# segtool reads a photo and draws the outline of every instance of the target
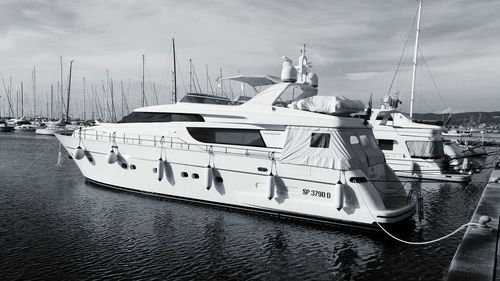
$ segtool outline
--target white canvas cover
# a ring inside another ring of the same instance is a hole
[[[341,96],[314,96],[305,98],[293,103],[291,106],[292,108],[302,110],[330,114],[349,114],[358,112],[363,111],[365,107],[363,103],[359,100],[351,100],[345,97]]]
[[[409,150],[411,157],[422,158],[440,158],[444,156],[444,148],[443,141],[407,141],[406,144]]]
[[[319,167],[342,170],[361,169],[365,168],[369,165],[373,165],[386,162],[383,154],[378,147],[370,129],[345,129],[305,127],[288,126],[284,147],[281,156],[281,163],[290,164]],[[323,143],[317,142],[323,147],[311,147],[312,134],[329,134],[329,142],[327,146]]]

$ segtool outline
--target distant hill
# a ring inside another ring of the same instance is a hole
[[[457,113],[453,113],[451,118],[450,125],[463,125],[472,123],[475,124],[482,124],[484,123],[488,125],[500,125],[500,111],[496,111],[492,112],[471,112]],[[413,118],[424,120],[435,120],[446,121],[449,115],[448,113],[444,114],[426,113],[423,114],[419,113],[415,113]]]

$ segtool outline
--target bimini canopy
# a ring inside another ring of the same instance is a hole
[[[385,163],[385,159],[383,154],[378,147],[375,139],[370,129],[344,129],[304,127],[289,126],[287,129],[285,142],[281,157],[281,162],[285,164],[301,165],[343,170],[362,169],[368,166]]]
[[[253,87],[265,86],[279,83],[280,82],[280,78],[275,76],[270,75],[262,76],[249,76],[237,75],[239,76],[226,77],[218,79],[221,81],[228,80],[229,80],[241,82],[245,83]]]

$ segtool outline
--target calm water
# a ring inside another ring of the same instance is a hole
[[[62,167],[56,167],[57,145],[55,138],[16,133],[5,133],[0,135],[0,278],[4,280],[94,280],[101,279],[216,280],[440,280],[447,269],[464,232],[442,242],[425,246],[409,246],[392,240],[381,233],[354,230],[343,227],[328,227],[288,221],[257,215],[119,192],[85,183],[75,164],[65,156]],[[421,222],[416,218],[398,232],[401,237],[412,241],[433,239],[446,234],[469,221],[484,187],[482,183],[466,187],[455,184],[427,184],[423,187],[425,215]],[[488,176],[484,170],[475,180],[484,181]]]

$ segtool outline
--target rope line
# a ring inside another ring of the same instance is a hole
[[[448,234],[438,238],[432,240],[419,242],[408,241],[397,237],[385,229],[377,220],[366,203],[366,202],[363,195],[361,191],[359,193],[361,198],[367,209],[372,218],[379,227],[390,237],[401,243],[412,245],[425,245],[434,243],[448,238],[454,235],[464,228],[470,226],[477,226],[484,227],[478,223],[474,223],[470,222],[462,225],[455,230]]]
[[[24,171],[37,161],[39,159],[47,152],[52,148],[54,147],[50,146],[48,148],[37,157],[25,167],[21,170]]]
[[[419,11],[417,11],[414,16],[411,27],[402,52],[396,69],[390,84],[390,86],[388,90],[387,95],[389,95],[394,83],[395,79],[397,75],[402,62],[403,57],[407,46],[411,36],[413,32],[413,28],[415,24],[415,20],[417,16],[418,12]]]

